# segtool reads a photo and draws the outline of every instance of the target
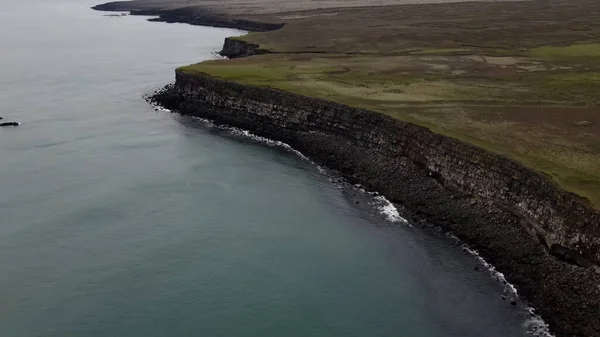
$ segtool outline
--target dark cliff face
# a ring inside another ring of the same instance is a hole
[[[470,145],[431,132],[425,128],[395,120],[381,114],[271,89],[239,85],[204,76],[178,72],[176,84],[155,95],[154,101],[181,113],[210,119],[216,122],[246,129],[258,135],[285,142],[320,163],[337,170],[350,180],[382,193],[392,201],[404,205],[414,220],[421,219],[454,233],[499,269],[539,311],[559,336],[600,336],[600,277],[591,269],[563,262],[548,253],[548,248],[563,259],[586,266],[597,265],[600,260],[599,213],[575,197],[561,190],[545,177],[503,157],[492,154]]]
[[[261,49],[260,50],[259,45],[255,44],[247,43],[247,42],[231,38],[226,38],[222,49],[219,53],[224,57],[233,58],[239,58],[246,57],[254,55],[265,54],[269,53],[267,50]]]

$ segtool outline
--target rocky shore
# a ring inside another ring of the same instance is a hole
[[[246,129],[258,135],[287,143],[319,163],[340,172],[351,181],[380,192],[393,202],[403,205],[414,221],[424,221],[454,234],[477,251],[507,277],[517,288],[521,296],[537,309],[558,336],[600,336],[600,278],[592,266],[584,267],[574,264],[579,258],[568,249],[561,251],[562,259],[549,253],[555,243],[549,243],[560,234],[544,232],[540,218],[550,214],[551,203],[561,202],[560,191],[554,189],[541,176],[505,159],[466,144],[437,135],[422,127],[398,121],[380,114],[272,89],[240,85],[197,74],[192,75],[177,71],[175,83],[156,93],[150,100],[178,113],[210,119],[217,123]],[[538,210],[525,216],[520,209],[525,204]],[[573,234],[574,230],[566,228],[562,235]],[[580,264],[590,264],[584,258]]]

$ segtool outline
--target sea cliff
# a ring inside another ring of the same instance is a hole
[[[202,74],[177,70],[175,83],[156,93],[151,100],[182,114],[207,118],[218,123],[246,129],[258,135],[285,142],[319,163],[338,171],[349,180],[380,192],[392,201],[401,205],[413,221],[423,221],[453,233],[476,250],[506,276],[549,323],[558,336],[600,336],[600,299],[599,276],[594,270],[600,260],[600,241],[597,234],[600,214],[577,197],[562,190],[546,177],[506,158],[454,139],[436,134],[423,127],[403,122],[381,114],[269,88],[243,85],[221,80]]]

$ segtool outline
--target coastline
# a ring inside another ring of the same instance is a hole
[[[189,75],[178,71],[176,84],[169,86],[152,97],[151,101],[179,113],[208,119],[219,125],[226,125],[247,130],[258,136],[286,143],[321,165],[337,170],[349,181],[379,192],[391,201],[404,207],[414,222],[425,221],[457,236],[505,275],[508,281],[515,285],[526,301],[535,308],[557,336],[595,336],[600,330],[600,319],[596,315],[600,306],[600,276],[591,268],[584,268],[557,259],[527,230],[528,225],[524,218],[501,203],[456,186],[447,178],[423,165],[421,155],[428,150],[424,136],[432,136],[442,148],[444,142],[453,142],[420,127],[400,122],[376,113],[271,89],[241,85],[201,75]],[[487,174],[477,167],[477,160],[461,159],[469,165],[458,176]],[[482,150],[471,147],[467,156],[474,156]]]
[[[349,182],[337,172],[319,165],[299,151],[285,143],[256,135],[248,131],[224,124],[219,125],[208,119],[194,116],[189,116],[199,119],[204,127],[223,130],[234,137],[240,137],[264,146],[280,148],[293,154],[315,166],[318,171],[325,176],[344,193],[359,194],[358,199],[362,202],[366,202],[369,208],[373,207],[388,222],[410,227],[414,227],[412,223],[404,218],[408,214],[405,209],[400,210],[390,201],[378,192],[369,191],[359,184],[353,184]],[[454,242],[454,245],[475,258],[488,273],[490,277],[500,284],[504,289],[504,293],[501,297],[508,304],[525,310],[529,313],[529,317],[522,326],[526,329],[527,334],[536,337],[554,337],[555,335],[551,333],[548,325],[533,307],[529,306],[526,300],[522,299],[514,285],[507,281],[506,277],[478,253],[453,234],[442,230],[443,236]],[[437,236],[441,229],[419,220],[417,226],[428,233]],[[149,103],[158,111],[168,113],[176,113],[157,104],[150,97],[146,97]],[[419,218],[412,216],[414,222]]]
[[[494,196],[494,186],[486,193],[479,193],[477,183],[468,182],[469,171],[460,172],[455,178],[451,172],[457,163],[448,161],[448,168],[428,165],[421,152],[428,151],[426,145],[399,152],[390,152],[389,147],[396,148],[414,142],[405,139],[390,143],[378,134],[400,126],[405,134],[418,140],[427,129],[392,120],[377,113],[277,90],[241,85],[200,75],[187,75],[178,70],[176,84],[150,98],[153,102],[179,113],[205,118],[220,124],[241,128],[262,137],[286,143],[318,163],[341,172],[350,182],[357,183],[380,192],[391,200],[404,206],[409,212],[413,221],[423,220],[457,236],[504,274],[530,304],[535,307],[557,336],[600,336],[600,318],[596,317],[600,309],[600,279],[593,269],[598,260],[597,255],[590,260],[589,255],[598,254],[596,245],[584,254],[573,249],[551,233],[556,228],[543,228],[536,226],[537,218],[547,215],[549,209],[557,206],[555,201],[550,201],[551,206],[538,205],[539,199],[532,202],[542,210],[537,214],[525,214],[517,208],[518,201]],[[210,15],[197,17],[188,16],[185,11],[133,11],[132,15],[159,15],[152,21],[173,22],[259,31],[272,24],[243,20],[220,19]],[[245,57],[262,53],[258,46],[233,39],[226,39],[221,55],[232,58]],[[441,136],[435,143],[452,155],[456,154],[455,144]],[[588,211],[583,207],[581,219],[587,219],[586,223],[580,224],[578,230],[595,221],[598,212]],[[555,200],[574,198],[571,209],[581,211],[582,207],[574,197],[564,194]],[[527,188],[536,187],[547,178],[539,175],[540,180],[525,184]],[[543,189],[543,198],[552,197],[551,185]],[[314,111],[334,111],[328,117],[317,116]],[[495,175],[502,166],[498,164],[492,171],[476,173]],[[353,123],[344,124],[349,110]],[[357,121],[362,123],[361,127],[353,128]],[[470,161],[466,156],[459,161]]]

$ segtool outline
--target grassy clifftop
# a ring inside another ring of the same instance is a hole
[[[466,141],[512,158],[547,175],[564,188],[587,199],[596,207],[600,207],[600,22],[600,4],[589,2],[537,2],[416,5],[337,9],[276,14],[262,19],[288,23],[283,29],[264,33],[252,33],[237,39],[257,44],[274,53],[241,59],[212,61],[181,68],[183,72],[202,73],[245,84],[266,86],[376,111],[425,126],[436,132]]]

